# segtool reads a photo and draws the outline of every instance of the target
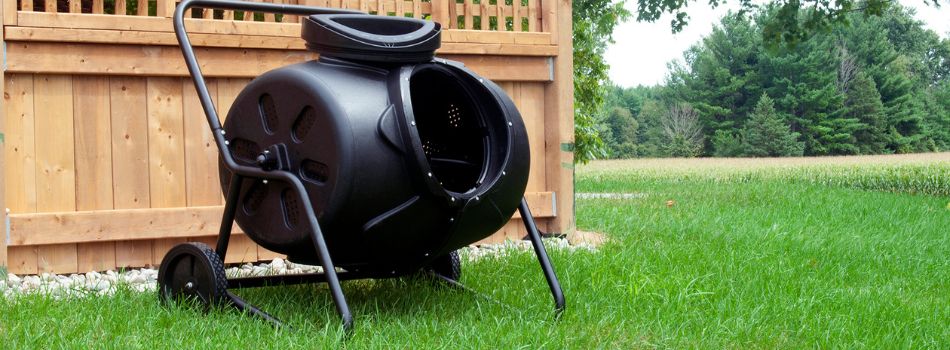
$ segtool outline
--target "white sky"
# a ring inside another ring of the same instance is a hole
[[[718,23],[730,8],[738,8],[738,1],[732,0],[714,10],[703,0],[695,2],[690,2],[686,12],[690,15],[689,24],[678,34],[672,34],[670,27],[671,15],[666,15],[654,23],[639,23],[632,19],[626,23],[622,23],[615,29],[614,36],[615,44],[609,46],[604,57],[610,66],[609,77],[615,84],[626,87],[661,84],[667,75],[667,63],[674,60],[681,60],[683,52],[712,30],[713,24]],[[938,9],[924,4],[924,0],[898,0],[905,6],[917,9],[916,18],[923,21],[929,28],[945,38],[950,36],[950,1],[942,0],[942,6]],[[636,14],[636,0],[627,0],[626,7],[632,13]]]

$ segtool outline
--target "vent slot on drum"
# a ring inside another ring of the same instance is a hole
[[[265,94],[261,96],[259,103],[260,111],[264,128],[269,134],[273,134],[279,127],[279,118],[277,112],[276,105],[271,94]]]
[[[238,138],[229,141],[232,156],[236,159],[248,163],[255,163],[258,155],[260,155],[261,151],[260,147],[254,142],[246,139]]]
[[[248,215],[253,215],[256,213],[263,203],[268,194],[268,186],[263,185],[259,180],[253,183],[244,196],[243,209]]]
[[[475,105],[472,96],[457,78],[440,70],[432,69],[424,69],[414,73],[410,79],[410,92],[414,115],[420,139],[431,170],[446,190],[464,193],[477,187],[486,163],[487,140],[483,116]]]
[[[300,167],[300,175],[306,180],[317,183],[324,183],[328,180],[329,170],[327,165],[323,163],[308,159],[303,161]]]
[[[293,124],[292,131],[294,142],[299,143],[303,142],[303,141],[309,133],[316,121],[316,112],[311,106],[307,106],[300,113]]]
[[[297,197],[295,193],[290,189],[285,189],[281,194],[281,204],[283,211],[285,222],[289,229],[294,229],[298,225],[300,213]]]

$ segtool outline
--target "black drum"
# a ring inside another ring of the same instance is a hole
[[[500,87],[465,68],[462,64],[433,57],[440,44],[439,24],[415,19],[342,14],[308,16],[303,22],[302,35],[310,49],[320,54],[320,59],[271,70],[252,81],[235,100],[223,125],[230,153],[239,164],[293,172],[303,181],[335,264],[349,271],[409,273],[437,258],[491,235],[508,222],[522,199],[529,173],[529,145],[523,121],[512,101]],[[274,180],[246,179],[241,189],[235,220],[253,241],[298,263],[318,263],[308,224],[292,187]],[[223,190],[227,193],[232,174],[222,163],[220,174]]]

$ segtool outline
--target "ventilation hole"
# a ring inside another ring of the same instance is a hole
[[[302,177],[306,180],[313,182],[323,183],[327,181],[328,175],[329,170],[326,164],[308,159],[303,161],[300,167],[300,172]]]
[[[271,95],[265,94],[261,96],[259,103],[260,111],[265,129],[268,133],[272,134],[279,128],[279,121],[275,103]]]
[[[289,189],[285,189],[281,195],[281,200],[285,221],[288,228],[293,229],[298,225],[299,216],[299,209],[297,197],[294,192]]]
[[[250,188],[244,196],[243,207],[244,211],[249,215],[254,215],[263,203],[268,193],[268,187],[263,185],[261,182],[255,182]]]
[[[295,142],[300,143],[303,141],[313,126],[316,120],[316,113],[312,107],[307,106],[300,113],[294,123],[292,134]]]
[[[456,129],[464,127],[462,115],[460,110],[457,106],[453,104],[449,104],[447,113],[448,117],[448,126],[452,128],[456,128]]]
[[[230,141],[230,149],[233,157],[237,159],[248,163],[252,163],[256,162],[257,157],[261,152],[260,147],[255,142],[239,138],[237,138]]]

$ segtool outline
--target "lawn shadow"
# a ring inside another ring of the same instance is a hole
[[[481,299],[471,291],[455,288],[426,276],[420,274],[388,279],[372,279],[342,282],[344,296],[358,327],[365,321],[393,322],[388,320],[410,320],[421,317],[434,317],[447,322],[469,309],[464,305],[472,305],[471,310],[479,310],[475,305]],[[236,289],[231,291],[293,327],[299,324],[310,324],[322,329],[326,324],[340,323],[340,319],[326,283]]]

